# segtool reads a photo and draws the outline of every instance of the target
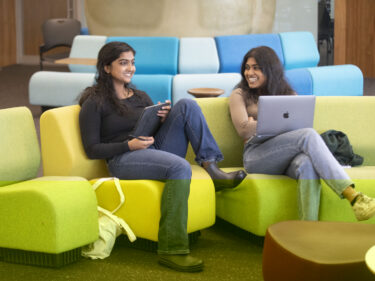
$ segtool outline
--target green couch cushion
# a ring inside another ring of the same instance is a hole
[[[348,137],[353,149],[354,153],[358,154],[364,157],[364,162],[362,166],[375,166],[375,131],[374,127],[375,121],[375,97],[371,96],[352,97],[346,96],[341,97],[317,97],[316,104],[314,122],[314,128],[320,133],[324,132],[331,129],[344,132]]]
[[[217,216],[245,230],[261,236],[265,235],[265,231],[270,224],[288,219],[298,219],[297,194],[297,181],[286,176],[276,176],[261,174],[248,174],[247,177],[239,186],[232,190],[225,190],[216,193],[216,212]],[[224,168],[223,170],[229,172],[241,168]]]
[[[234,167],[243,166],[242,156],[243,150],[243,142],[237,133],[231,121],[228,103],[228,98],[202,98],[196,99],[199,106],[200,106],[205,117],[208,125],[220,149],[224,156],[224,160],[218,164],[221,167]],[[194,163],[194,155],[190,146],[186,159],[191,163]]]
[[[25,107],[18,107],[14,108],[4,109],[0,110],[0,186],[8,185],[13,182],[21,181],[37,177],[36,176],[40,165],[40,155],[39,146],[32,115],[29,109]]]
[[[1,187],[0,190],[0,247],[4,248],[19,249],[30,251],[50,253],[61,253],[90,243],[96,240],[98,236],[98,226],[97,203],[95,195],[90,183],[85,179],[77,177],[43,177],[32,180]]]

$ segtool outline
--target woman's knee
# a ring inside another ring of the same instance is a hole
[[[317,131],[315,129],[311,128],[305,128],[297,130],[300,135],[300,139],[306,144],[318,144],[323,141],[321,137]]]
[[[296,156],[292,161],[288,169],[289,170],[288,174],[294,174],[296,178],[303,179],[316,179],[318,178],[314,167],[310,157],[307,155],[303,153],[301,153]]]
[[[186,180],[187,179],[191,179],[192,173],[191,165],[190,164],[186,159],[182,158],[181,159],[174,161],[171,165],[168,170],[168,179],[182,179]]]
[[[192,108],[198,107],[198,105],[195,100],[186,98],[182,98],[184,99],[180,99],[174,106],[174,107],[189,108],[187,109]]]
[[[300,133],[301,134],[305,137],[316,137],[320,135],[316,132],[316,130],[312,128],[311,128],[303,128],[298,130]]]

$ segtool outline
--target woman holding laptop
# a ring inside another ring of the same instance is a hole
[[[250,50],[244,57],[241,68],[242,79],[231,94],[229,103],[232,121],[237,132],[243,139],[245,143],[243,156],[244,168],[249,173],[258,173],[278,175],[285,175],[298,180],[298,195],[299,215],[301,220],[318,220],[321,188],[320,179],[324,180],[330,188],[342,198],[346,198],[351,204],[357,220],[366,220],[375,215],[375,199],[355,191],[353,182],[329,150],[320,135],[312,128],[299,129],[280,134],[261,143],[252,142],[252,138],[255,134],[257,125],[257,104],[259,96],[284,95],[292,95],[296,94],[285,79],[282,65],[276,53],[270,47],[262,46]]]
[[[190,183],[192,173],[190,164],[185,160],[188,143],[190,142],[196,155],[196,161],[206,170],[213,180],[216,190],[236,187],[246,177],[246,173],[242,170],[230,173],[226,173],[219,169],[216,163],[224,159],[207,125],[199,106],[192,100],[182,100],[171,108],[169,100],[156,114],[160,117],[162,124],[154,136],[131,136],[133,129],[144,108],[153,104],[150,98],[145,92],[138,90],[131,86],[131,80],[135,72],[135,50],[127,44],[122,42],[112,42],[103,46],[98,55],[96,83],[91,87],[86,88],[80,98],[79,103],[81,107],[79,119],[83,145],[88,157],[92,159],[106,159],[108,168],[112,175],[121,179],[148,179],[165,181],[161,204],[161,217],[159,225],[158,246],[159,262],[163,265],[182,271],[199,271],[203,269],[203,264],[202,260],[189,255],[189,245],[187,229],[188,202]]]

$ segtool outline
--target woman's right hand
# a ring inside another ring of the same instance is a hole
[[[154,138],[152,137],[147,137],[141,136],[139,137],[131,139],[133,140],[128,141],[128,145],[130,150],[136,150],[145,149],[147,148],[154,143]]]

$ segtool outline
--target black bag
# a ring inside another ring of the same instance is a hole
[[[363,157],[354,153],[352,147],[346,134],[340,131],[329,130],[321,134],[321,136],[329,149],[334,156],[341,165],[345,165],[356,166],[363,164]]]

